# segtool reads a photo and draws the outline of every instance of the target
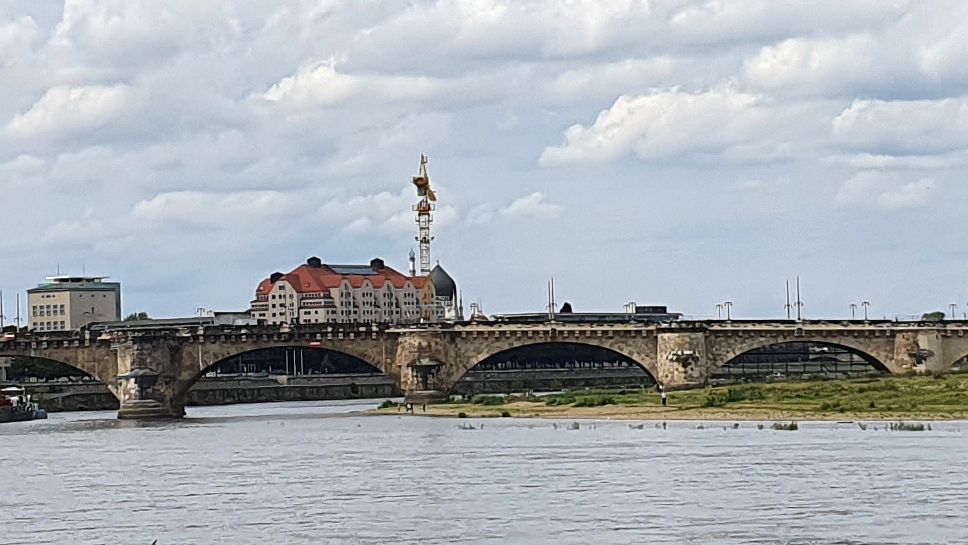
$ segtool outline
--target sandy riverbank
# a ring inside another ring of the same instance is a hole
[[[662,406],[659,395],[653,391],[619,392],[573,392],[535,398],[482,396],[471,402],[449,403],[416,408],[416,415],[435,417],[502,417],[576,419],[648,420],[717,420],[722,421],[839,420],[968,420],[968,375],[960,374],[941,377],[892,377],[875,379],[752,384],[668,393],[668,406]],[[376,410],[376,414],[403,414],[401,407],[389,407]]]

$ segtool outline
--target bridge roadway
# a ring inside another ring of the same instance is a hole
[[[634,361],[668,389],[699,387],[707,383],[707,377],[724,364],[751,350],[791,342],[812,342],[842,347],[869,357],[891,373],[945,372],[968,354],[968,322],[808,321],[716,321],[611,324],[573,323],[512,324],[488,322],[471,322],[402,328],[371,325],[328,324],[288,326],[220,326],[194,327],[150,326],[81,329],[73,332],[24,333],[0,342],[0,356],[32,356],[63,362],[106,382],[120,402],[119,418],[176,418],[184,415],[185,394],[210,366],[243,353],[267,348],[296,347],[329,349],[360,358],[394,379],[399,389],[413,399],[438,398],[449,392],[466,372],[488,357],[524,346],[545,343],[561,343],[602,347]]]

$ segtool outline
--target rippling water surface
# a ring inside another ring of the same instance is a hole
[[[968,422],[937,423],[928,432],[861,431],[855,424],[805,423],[796,433],[757,429],[755,423],[743,423],[739,429],[723,429],[722,423],[671,422],[665,431],[648,422],[643,429],[631,429],[627,421],[583,421],[579,430],[567,430],[564,422],[518,419],[458,420],[354,414],[371,406],[336,402],[252,405],[190,409],[190,418],[177,423],[139,424],[115,421],[113,413],[53,413],[50,420],[0,426],[0,544],[31,544],[186,544],[455,543],[574,544],[687,543],[704,544],[863,544],[968,543]],[[467,422],[484,429],[458,430]]]

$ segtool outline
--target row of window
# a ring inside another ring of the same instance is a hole
[[[62,321],[51,321],[37,322],[33,328],[37,331],[52,331],[65,330],[65,321],[61,320]]]
[[[47,305],[32,305],[31,314],[33,317],[44,316],[61,316],[65,315],[65,305],[61,304],[60,305],[54,304],[49,304]]]
[[[360,297],[364,299],[373,299],[375,292],[365,291],[360,293]],[[402,298],[413,300],[417,298],[415,292],[402,292]],[[287,299],[285,294],[270,294],[269,299],[274,300],[278,299],[283,300]],[[385,300],[394,297],[393,292],[388,291],[383,293]],[[351,296],[351,292],[347,291],[343,291],[341,298],[344,299],[349,299]],[[294,299],[295,295],[290,292],[288,299]]]

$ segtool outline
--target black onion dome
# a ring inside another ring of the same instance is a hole
[[[456,295],[457,289],[455,281],[438,263],[432,270],[429,276],[434,288],[436,296],[441,297],[445,297],[453,299]]]

